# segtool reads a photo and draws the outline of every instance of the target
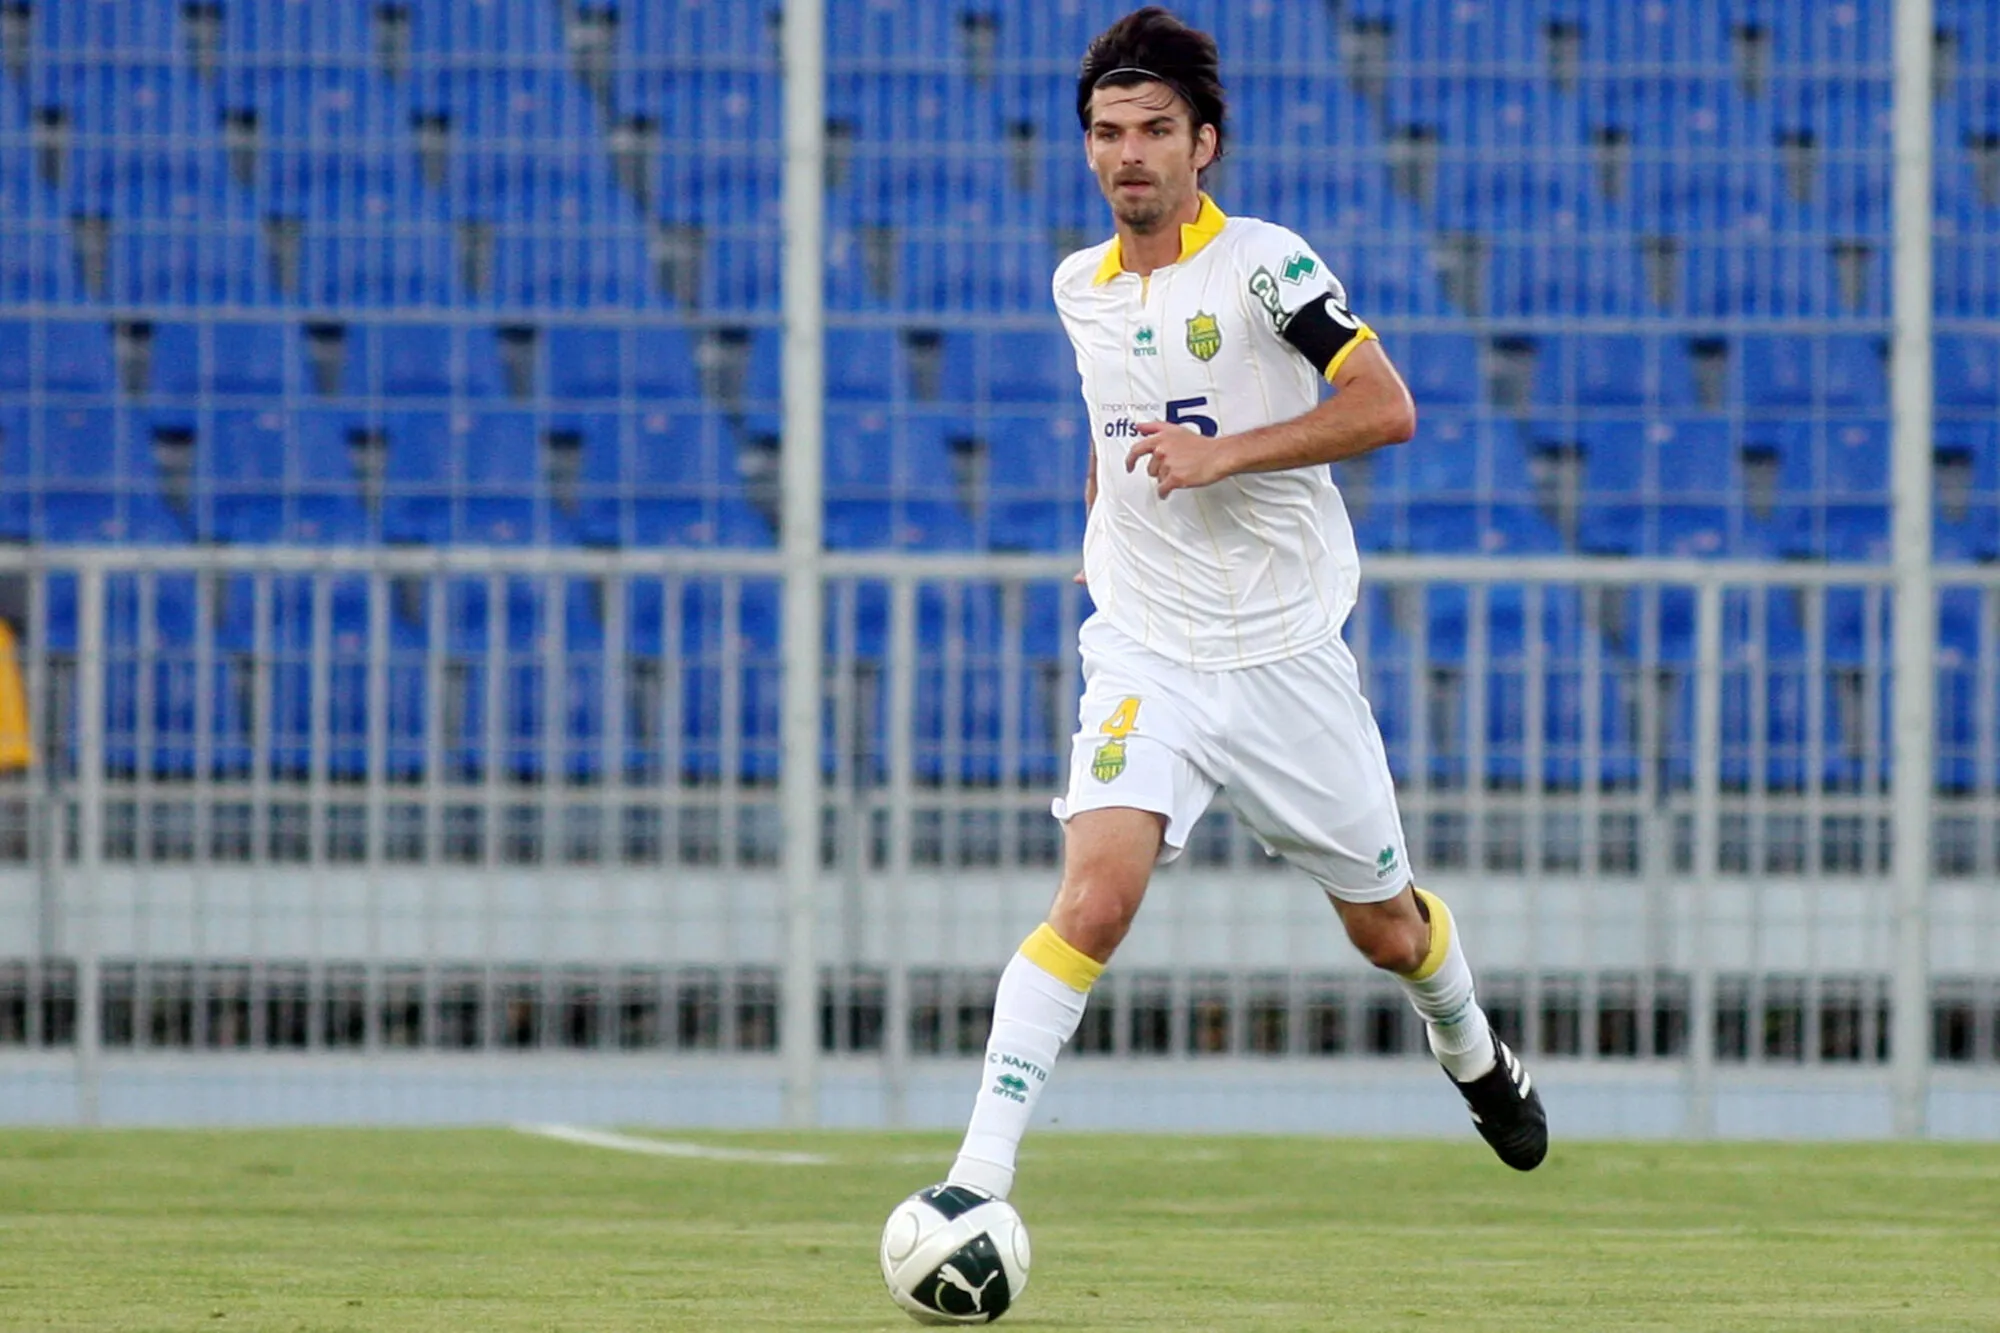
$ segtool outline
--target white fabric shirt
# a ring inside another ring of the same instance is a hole
[[[1092,430],[1097,493],[1084,536],[1084,571],[1097,611],[1141,646],[1204,671],[1249,667],[1311,651],[1337,634],[1357,596],[1358,558],[1345,506],[1326,466],[1240,475],[1159,498],[1144,465],[1128,473],[1124,462],[1143,420],[1172,420],[1208,435],[1238,432],[1299,417],[1320,402],[1323,374],[1281,335],[1294,313],[1324,295],[1333,297],[1332,315],[1358,332],[1324,373],[1329,382],[1347,353],[1374,335],[1346,313],[1343,287],[1308,245],[1292,231],[1258,219],[1226,217],[1204,194],[1198,222],[1183,226],[1180,259],[1144,278],[1123,270],[1118,238],[1069,256],[1054,274],[1054,299],[1073,345]]]

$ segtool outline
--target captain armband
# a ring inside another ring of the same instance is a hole
[[[1282,330],[1282,337],[1303,355],[1328,381],[1332,380],[1346,359],[1356,348],[1377,337],[1373,330],[1350,313],[1342,302],[1330,292],[1299,309]]]

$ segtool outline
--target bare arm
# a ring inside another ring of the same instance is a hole
[[[1217,451],[1225,455],[1223,475],[1283,470],[1342,461],[1387,445],[1405,442],[1415,434],[1416,411],[1408,390],[1378,342],[1357,346],[1337,369],[1333,384],[1336,394],[1297,418],[1225,437],[1217,443]]]
[[[1335,395],[1292,420],[1210,440],[1180,426],[1161,422],[1139,423],[1142,438],[1127,455],[1128,472],[1143,458],[1162,498],[1177,489],[1205,486],[1236,474],[1301,468],[1351,458],[1388,444],[1404,442],[1414,435],[1416,416],[1410,394],[1377,342],[1357,346],[1334,373]]]

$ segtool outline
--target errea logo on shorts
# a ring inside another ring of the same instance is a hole
[[[1392,846],[1386,846],[1378,853],[1375,864],[1375,877],[1380,880],[1395,870],[1398,859],[1396,849]]]

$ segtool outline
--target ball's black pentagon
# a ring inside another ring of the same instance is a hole
[[[945,1184],[931,1187],[920,1192],[918,1197],[928,1204],[947,1220],[954,1220],[980,1205],[991,1201],[991,1196],[969,1187]]]
[[[914,1286],[911,1294],[922,1304],[958,1320],[980,1317],[989,1322],[1000,1317],[1010,1305],[1011,1293],[1005,1268],[992,1237],[982,1233],[955,1251],[950,1258]]]

